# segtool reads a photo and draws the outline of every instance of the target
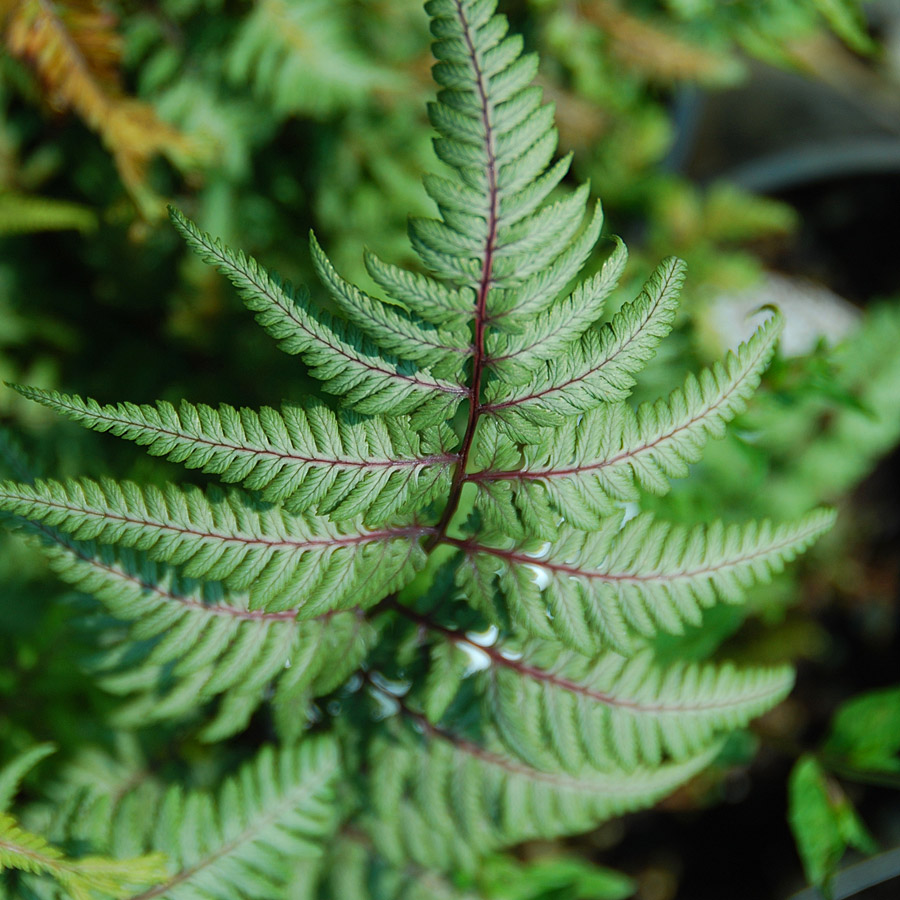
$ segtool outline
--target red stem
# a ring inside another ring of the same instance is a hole
[[[472,379],[469,391],[469,407],[468,418],[447,502],[435,532],[426,544],[426,549],[430,550],[444,539],[448,527],[459,505],[462,490],[466,480],[466,471],[474,435],[481,412],[481,389],[485,358],[484,338],[487,319],[487,298],[490,290],[497,233],[499,203],[493,129],[490,118],[490,107],[483,75],[460,0],[456,0],[464,37],[476,75],[476,83],[481,105],[481,113],[486,142],[489,207],[485,248],[476,301]]]

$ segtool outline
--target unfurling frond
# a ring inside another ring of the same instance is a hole
[[[197,150],[185,137],[160,120],[151,107],[125,95],[122,89],[118,66],[121,49],[114,18],[93,0],[17,0],[6,15],[5,40],[10,52],[31,64],[39,75],[54,106],[59,109],[72,109],[100,136],[112,154],[123,182],[145,214],[158,214],[163,211],[161,202],[146,185],[146,166],[155,155],[164,154],[177,162],[186,162]]]

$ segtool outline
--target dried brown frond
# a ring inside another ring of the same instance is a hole
[[[10,53],[27,63],[40,78],[48,105],[58,112],[74,111],[92,130],[98,133],[112,155],[123,183],[143,215],[152,217],[163,211],[163,202],[146,183],[146,169],[151,159],[161,154],[180,164],[186,163],[196,151],[190,141],[177,130],[160,120],[152,107],[127,95],[122,86],[120,65],[122,48],[116,18],[92,0],[5,0],[0,5],[0,12],[5,18],[4,41]]]

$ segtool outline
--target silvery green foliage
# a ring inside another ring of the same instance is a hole
[[[217,741],[241,729],[263,704],[271,705],[281,735],[296,740],[313,717],[339,735],[342,757],[326,739],[263,755],[214,800],[166,794],[153,833],[145,831],[131,850],[164,850],[171,860],[170,881],[141,896],[272,897],[289,896],[492,896],[477,886],[484,859],[520,841],[579,833],[614,815],[653,803],[713,761],[723,736],[781,700],[792,686],[790,669],[654,661],[652,639],[701,623],[704,610],[718,603],[740,603],[748,586],[769,578],[829,527],[832,515],[822,510],[790,523],[674,525],[643,512],[623,525],[623,504],[668,487],[744,407],[773,353],[781,323],[775,313],[746,344],[656,402],[634,408],[627,402],[636,378],[673,326],[684,265],[664,260],[638,296],[605,320],[602,310],[626,263],[620,240],[596,273],[577,280],[599,241],[603,215],[585,187],[560,190],[570,160],[557,160],[553,111],[532,83],[538,66],[489,0],[430,0],[438,96],[429,111],[444,172],[424,180],[439,217],[410,220],[410,238],[424,271],[407,271],[369,255],[365,264],[384,296],[372,296],[342,278],[313,237],[312,260],[336,313],[174,213],[174,224],[194,249],[229,278],[261,325],[340,401],[336,409],[313,399],[257,410],[192,405],[107,403],[27,387],[21,393],[90,428],[131,439],[156,454],[221,478],[229,487],[147,486],[109,480],[23,480],[0,484],[0,506],[43,542],[60,577],[96,598],[118,624],[97,667],[103,684],[126,697],[121,723],[204,718],[200,737]],[[297,839],[320,841],[331,832],[325,782],[341,780],[342,842],[316,867],[288,871],[275,861]],[[125,852],[100,826],[83,839],[104,852]],[[288,809],[283,798],[295,787],[307,799]],[[200,878],[195,855],[216,860]],[[472,889],[443,877],[464,872]],[[335,873],[328,859],[354,861]]]

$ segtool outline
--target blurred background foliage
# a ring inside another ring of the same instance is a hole
[[[535,898],[595,897],[560,875],[577,855],[620,867],[635,879],[615,889],[649,900],[780,897],[810,880],[827,881],[849,845],[864,850],[900,843],[898,679],[898,440],[900,436],[900,263],[895,212],[900,195],[900,3],[833,0],[514,0],[500,5],[542,58],[541,85],[557,106],[561,151],[575,153],[573,179],[587,179],[604,202],[608,233],[622,235],[632,250],[623,298],[661,256],[676,253],[690,264],[681,325],[637,390],[649,395],[750,333],[754,311],[773,302],[789,317],[783,349],[751,408],[669,497],[645,500],[672,518],[792,516],[823,502],[841,507],[840,526],[798,568],[757,594],[751,613],[726,609],[660,652],[800,661],[799,687],[791,699],[733,745],[724,764],[667,803],[671,816],[638,815],[569,846]],[[405,235],[407,215],[430,213],[420,176],[435,166],[424,105],[432,92],[426,19],[418,0],[154,0],[0,0],[0,378],[75,391],[104,401],[169,399],[261,405],[315,390],[295,361],[274,351],[220,277],[186,252],[164,217],[167,202],[295,281],[313,281],[305,240],[312,227],[345,275],[368,286],[361,250],[415,266]],[[0,762],[40,741],[54,740],[61,764],[122,743],[112,726],[116,704],[86,673],[97,642],[83,598],[63,597],[31,547],[6,537],[0,549]],[[28,438],[27,451],[3,443],[3,466],[162,480],[180,473],[116,440],[83,432],[5,389],[0,392],[0,422]],[[138,735],[157,768],[188,760],[201,781],[224,762],[185,728]],[[708,851],[724,827],[731,837],[714,860]],[[559,850],[534,846],[521,852],[537,861]],[[786,829],[790,767],[790,812],[799,858]]]

